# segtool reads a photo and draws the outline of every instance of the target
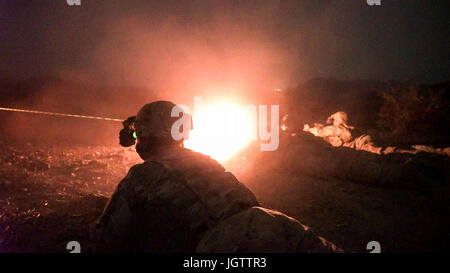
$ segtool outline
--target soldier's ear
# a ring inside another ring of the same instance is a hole
[[[120,131],[119,136],[119,142],[121,146],[125,147],[129,147],[135,144],[136,140],[134,137],[134,135],[135,131],[131,130],[128,128],[124,128]]]

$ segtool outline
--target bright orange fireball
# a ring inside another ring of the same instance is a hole
[[[252,139],[255,139],[256,125],[254,119],[246,107],[237,104],[229,103],[217,103],[205,106],[200,110],[193,113],[193,130],[190,132],[189,139],[184,141],[185,147],[199,152],[208,155],[217,160],[223,162],[229,159],[249,144]]]

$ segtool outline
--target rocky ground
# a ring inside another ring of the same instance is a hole
[[[89,229],[99,215],[120,179],[124,177],[130,167],[139,161],[136,153],[127,149],[107,147],[78,147],[74,148],[61,146],[53,147],[36,147],[31,143],[26,143],[22,145],[10,145],[2,143],[3,148],[0,154],[0,252],[65,252],[68,241],[78,241],[84,246],[89,238]]]
[[[379,155],[342,147],[336,148],[318,138],[302,134],[291,137],[285,137],[280,140],[280,147],[276,152],[260,155],[246,171],[250,176],[246,177],[246,183],[254,192],[264,206],[276,209],[296,218],[313,229],[317,233],[349,252],[367,252],[366,248],[368,241],[379,241],[383,252],[422,252],[445,251],[450,242],[450,163],[449,157],[432,154],[401,154]]]
[[[384,165],[380,163],[384,159],[365,154],[356,156],[352,151],[337,152],[328,148],[314,148],[317,143],[294,138],[282,141],[295,144],[282,145],[276,154],[249,155],[227,165],[254,192],[264,206],[279,210],[298,219],[318,233],[348,252],[367,252],[366,246],[369,241],[379,241],[384,252],[444,251],[449,243],[450,229],[449,183],[446,168],[449,159],[443,157],[420,159],[415,155],[390,161]],[[47,146],[30,143],[12,144],[2,140],[0,155],[0,252],[68,252],[65,247],[69,241],[79,241],[82,247],[89,245],[89,229],[100,214],[118,182],[124,177],[130,167],[140,161],[133,149],[125,149],[118,146],[72,147],[57,145]],[[386,173],[386,165],[391,165],[396,169],[401,169],[400,174]],[[366,171],[378,168],[380,175],[370,181],[374,173]],[[429,165],[434,166],[430,175],[421,169],[429,169]],[[414,167],[421,172],[411,171]],[[392,181],[385,184],[379,181]]]

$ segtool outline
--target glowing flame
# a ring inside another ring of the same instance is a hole
[[[185,147],[210,156],[219,161],[225,161],[247,146],[254,137],[256,123],[252,119],[251,115],[246,111],[246,107],[237,104],[229,103],[218,103],[205,106],[200,110],[193,114],[193,130],[190,132],[189,139],[184,141]]]

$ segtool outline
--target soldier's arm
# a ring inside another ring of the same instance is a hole
[[[127,200],[128,196],[125,190],[124,183],[126,185],[127,175],[119,184],[116,190],[108,202],[102,215],[97,222],[94,233],[94,237],[95,251],[100,252],[125,252],[130,250],[129,248],[131,240],[130,236],[131,232],[130,230],[131,226],[131,214],[129,204]]]

